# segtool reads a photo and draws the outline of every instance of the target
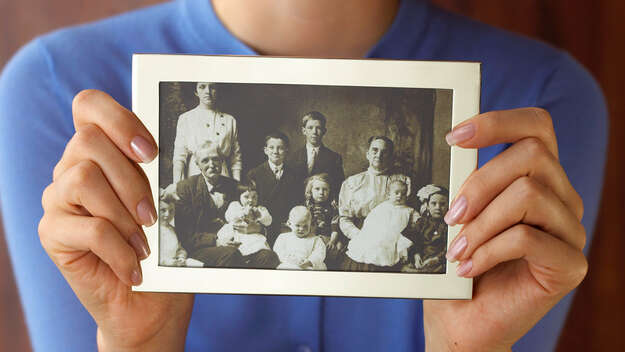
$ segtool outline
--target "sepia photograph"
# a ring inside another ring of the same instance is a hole
[[[298,275],[308,272],[355,276],[362,283],[390,274],[397,280],[406,277],[449,278],[446,251],[450,238],[449,228],[443,218],[449,208],[450,192],[458,187],[452,184],[452,150],[444,138],[453,125],[454,87],[394,85],[390,76],[387,84],[369,84],[359,75],[351,75],[361,81],[316,82],[312,69],[326,74],[339,67],[342,60],[316,60],[312,63],[296,59],[272,58],[269,63],[282,70],[291,63],[298,79],[288,82],[266,68],[265,82],[242,82],[227,78],[204,80],[200,73],[189,79],[153,81],[157,86],[159,155],[156,173],[158,182],[158,256],[157,271],[196,276],[208,271],[227,273],[233,278],[239,275]],[[476,166],[475,155],[469,155],[456,177],[458,181]],[[375,62],[398,74],[407,62]],[[228,65],[238,61],[244,71],[251,58],[230,58]],[[252,293],[274,288],[260,288],[250,284]],[[303,84],[305,75],[313,77]],[[302,67],[311,71],[303,75]]]
[[[447,89],[353,87],[299,85],[233,84],[210,82],[161,82],[159,89],[160,104],[159,223],[159,265],[311,270],[376,271],[444,274],[447,227],[443,220],[448,204],[450,149],[443,136],[451,129],[452,91]]]

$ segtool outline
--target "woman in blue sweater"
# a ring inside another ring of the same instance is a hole
[[[570,299],[546,314],[582,280],[588,268],[582,251],[595,221],[601,184],[606,135],[606,113],[602,95],[593,79],[568,55],[547,46],[448,13],[419,0],[301,0],[297,1],[180,0],[40,37],[22,49],[7,66],[0,79],[0,166],[0,187],[7,238],[35,350],[93,350],[96,344],[103,351],[208,349],[219,350],[431,350],[507,350],[520,339],[517,348],[536,351],[553,348]],[[156,143],[130,110],[130,65],[133,52],[208,54],[281,55],[482,61],[483,65],[482,108],[485,112],[455,127],[446,138],[449,144],[465,148],[479,148],[480,165],[455,196],[445,220],[465,227],[449,248],[450,260],[460,261],[459,274],[469,277],[479,276],[472,301],[428,301],[307,297],[273,297],[132,293],[129,286],[142,282],[138,262],[147,250],[140,226],[156,222],[147,182],[134,165],[157,157]],[[38,205],[43,193],[43,212]],[[54,264],[48,261],[40,242]]]

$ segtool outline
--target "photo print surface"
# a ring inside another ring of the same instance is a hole
[[[447,226],[443,220],[449,202],[450,150],[443,137],[451,128],[453,90],[449,89],[206,82],[168,82],[159,83],[159,250],[158,265],[164,267],[189,267],[368,272],[392,272],[412,274],[446,274]]]

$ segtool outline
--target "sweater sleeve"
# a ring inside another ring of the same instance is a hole
[[[587,233],[588,245],[592,241],[601,196],[608,137],[608,115],[605,101],[599,85],[583,67],[567,54],[562,54],[553,71],[546,81],[535,105],[544,108],[551,114],[558,142],[560,162],[572,184],[583,200],[585,211],[582,223]],[[515,345],[515,350],[530,351],[555,348],[556,340],[564,323],[574,293],[571,293],[561,301]],[[589,245],[583,250],[587,253]]]
[[[74,92],[57,83],[52,59],[42,39],[37,39],[23,47],[6,66],[0,78],[0,196],[6,239],[25,316],[34,350],[96,350],[96,326],[87,312],[82,306],[61,274],[40,245],[37,227],[42,216],[41,199],[43,190],[52,180],[52,172],[74,132],[71,109],[71,104]]]

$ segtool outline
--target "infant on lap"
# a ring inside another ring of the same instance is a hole
[[[227,223],[221,228],[217,234],[217,246],[236,246],[243,256],[247,256],[255,253],[263,249],[270,250],[266,236],[260,233],[243,233],[239,232],[235,229],[236,225],[241,225],[260,224],[266,227],[270,226],[272,222],[272,218],[265,206],[258,205],[258,195],[253,185],[240,185],[238,188],[240,195],[240,200],[231,202],[226,210],[225,217]]]

